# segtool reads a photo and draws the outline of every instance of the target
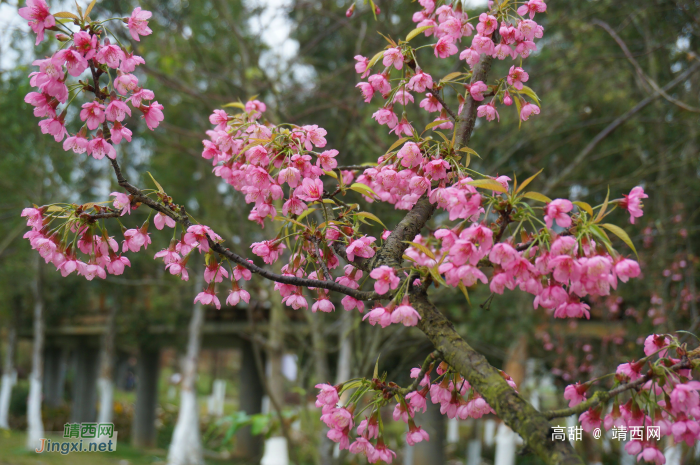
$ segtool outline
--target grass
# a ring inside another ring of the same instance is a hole
[[[24,432],[0,430],[0,465],[136,465],[165,464],[167,451],[161,449],[149,450],[142,450],[131,447],[128,443],[128,439],[119,442],[116,451],[111,453],[85,452],[62,455],[58,453],[46,453],[38,454],[27,450],[24,446],[26,436]],[[206,464],[211,465],[222,465],[223,461],[206,459]],[[231,461],[224,462],[231,465]]]

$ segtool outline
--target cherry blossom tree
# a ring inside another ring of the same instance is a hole
[[[609,196],[599,205],[548,197],[534,189],[539,171],[520,181],[470,169],[471,159],[480,155],[469,145],[479,117],[484,124],[497,124],[503,111],[516,111],[521,125],[540,114],[540,102],[524,63],[545,33],[535,19],[548,9],[544,1],[492,1],[481,15],[470,18],[459,3],[423,0],[413,17],[416,27],[403,39],[386,37],[388,45],[370,58],[356,55],[357,87],[365,103],[380,102],[373,118],[398,140],[366,165],[343,165],[343,152],[327,147],[326,131],[317,125],[297,125],[267,120],[267,104],[256,99],[231,103],[213,111],[202,157],[212,162],[212,173],[241,193],[251,207],[248,219],[263,228],[277,221],[278,235],[249,245],[257,261],[229,250],[221,236],[194,218],[152,177],[154,187],[139,187],[128,181],[120,165],[117,146],[131,142],[132,131],[123,123],[127,115],[140,114],[149,130],[157,128],[166,116],[151,90],[143,88],[133,71],[146,61],[126,48],[109,29],[112,22],[124,22],[133,41],[148,40],[150,12],[136,8],[129,18],[91,19],[92,2],[85,11],[52,13],[44,0],[30,0],[19,12],[37,34],[37,45],[50,29],[60,46],[51,57],[34,61],[39,70],[30,74],[30,84],[38,89],[25,97],[41,120],[39,126],[68,152],[110,163],[120,189],[110,199],[81,205],[56,203],[24,209],[30,231],[25,235],[35,250],[65,277],[75,272],[89,280],[123,274],[130,265],[128,255],[148,250],[151,227],[174,230],[169,247],[154,254],[170,274],[189,281],[188,262],[194,253],[205,256],[204,287],[192,301],[220,308],[222,298],[229,306],[251,299],[244,285],[254,274],[274,282],[284,304],[298,311],[335,312],[331,293],[342,295],[343,310],[363,312],[367,324],[417,326],[436,348],[411,374],[414,383],[402,387],[376,372],[372,376],[317,386],[321,420],[329,427],[328,438],[371,462],[391,462],[396,454],[385,444],[380,409],[394,404],[393,420],[407,424],[406,442],[410,445],[431,439],[418,423],[429,399],[449,418],[477,418],[493,412],[524,439],[528,451],[553,464],[583,463],[568,442],[554,440],[548,420],[578,413],[584,430],[622,426],[659,426],[660,434],[692,445],[700,435],[700,383],[690,378],[700,351],[690,349],[673,334],[649,335],[644,346],[645,357],[621,364],[614,375],[567,387],[568,409],[540,413],[518,393],[516,383],[465,342],[428,296],[437,288],[457,288],[469,302],[469,291],[484,285],[495,295],[518,289],[531,295],[533,305],[560,319],[590,318],[586,298],[605,296],[641,273],[633,242],[621,226],[610,221],[620,209],[632,224],[643,215],[644,190],[640,185],[627,194]],[[664,463],[654,437],[631,441],[625,449],[640,460]],[[406,213],[398,223],[387,227],[370,209],[373,203],[384,203]],[[440,60],[459,61],[460,70],[439,78],[430,74],[430,65]],[[121,226],[137,208],[149,208],[149,217],[142,225]],[[514,60],[506,75],[491,75],[493,60]],[[421,111],[435,114],[434,121],[421,130],[411,120]],[[68,119],[68,109],[80,95],[80,110],[75,120]],[[378,238],[369,234],[377,224],[386,228]],[[411,45],[421,34],[431,42],[421,46]],[[122,246],[113,234],[120,224]],[[269,267],[284,262],[279,273]]]

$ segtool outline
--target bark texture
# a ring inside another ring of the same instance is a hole
[[[437,349],[441,352],[443,359],[460,372],[485,399],[503,421],[521,436],[529,449],[548,464],[567,465],[581,465],[585,463],[575,453],[569,442],[552,441],[549,421],[528,402],[510,387],[497,369],[489,364],[485,357],[477,352],[462,339],[448,320],[428,301],[427,296],[423,291],[417,289],[409,295],[411,303],[421,316],[419,327],[428,337]]]

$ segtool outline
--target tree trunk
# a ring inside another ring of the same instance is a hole
[[[33,282],[34,311],[33,334],[32,369],[30,376],[30,388],[27,403],[27,418],[28,422],[26,447],[31,451],[40,446],[40,439],[44,437],[44,430],[41,411],[42,397],[43,353],[45,332],[44,323],[44,304],[42,296],[42,281],[41,257],[35,253],[35,278]]]
[[[99,403],[98,423],[111,423],[113,416],[114,370],[115,328],[115,322],[117,307],[115,303],[110,310],[106,326],[106,330],[103,337],[102,346],[100,354],[100,364],[98,381]]]
[[[326,344],[318,314],[310,312],[305,312],[307,316],[312,334],[312,343],[314,352],[314,356],[316,379],[318,383],[331,383],[331,378],[327,358]],[[331,465],[333,462],[333,449],[334,443],[327,438],[325,430],[322,430],[319,437],[319,445],[318,449],[319,453],[320,465]]]
[[[204,318],[204,311],[201,303],[196,303],[194,307],[188,330],[188,342],[186,355],[183,361],[183,375],[181,387],[181,402],[177,421],[169,448],[167,460],[168,465],[203,465],[204,461],[199,428],[199,410],[196,393],[196,380],[199,354],[201,343],[201,335]],[[198,273],[196,283],[198,289],[202,287],[202,274]]]
[[[270,299],[271,305],[270,309],[269,328],[267,343],[267,363],[266,372],[270,411],[275,412],[275,405],[282,409],[284,404],[284,377],[282,373],[282,369],[284,350],[284,331],[285,315],[280,294],[272,290],[270,285]],[[264,455],[261,461],[261,465],[285,465],[289,463],[289,445],[283,434],[282,424],[273,437],[266,438],[264,448]]]
[[[134,415],[132,425],[132,444],[136,447],[154,447],[156,443],[156,431],[155,427],[158,392],[158,380],[160,364],[160,351],[158,347],[141,346],[136,369],[136,398]]]
[[[521,436],[529,449],[548,464],[575,465],[582,465],[583,461],[576,454],[568,442],[552,441],[549,421],[529,403],[510,387],[497,369],[490,365],[484,356],[477,352],[462,339],[448,320],[429,301],[425,292],[419,289],[411,288],[409,294],[411,303],[421,316],[419,327],[428,337],[447,363],[459,372],[484,398],[506,424]]]
[[[15,312],[14,318],[8,329],[7,344],[3,369],[3,374],[1,379],[0,396],[0,428],[9,429],[9,409],[12,389],[17,380],[17,373],[14,364],[17,342],[17,331],[18,323],[17,312]]]

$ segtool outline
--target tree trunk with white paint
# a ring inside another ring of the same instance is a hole
[[[316,377],[318,383],[330,383],[331,381],[327,358],[326,342],[319,319],[320,315],[310,312],[305,312],[311,328]],[[322,430],[319,434],[319,447],[318,445],[319,460],[321,465],[331,465],[333,462],[333,453],[334,443],[329,440],[326,435],[326,431]]]
[[[41,412],[42,397],[43,356],[45,331],[44,324],[44,305],[42,297],[42,289],[40,256],[36,253],[35,260],[35,278],[33,284],[34,308],[33,336],[32,369],[30,376],[30,387],[27,405],[27,416],[28,424],[26,445],[29,450],[33,450],[40,446],[40,440],[44,435],[44,430]]]
[[[169,449],[167,460],[168,465],[204,465],[203,453],[199,428],[199,411],[195,386],[201,341],[201,334],[204,318],[204,309],[198,302],[194,307],[192,316],[189,325],[187,350],[182,369],[181,399],[178,417]],[[202,288],[202,273],[198,273],[197,288]]]
[[[17,341],[17,318],[10,325],[8,329],[7,344],[5,355],[5,361],[3,367],[3,374],[1,379],[0,396],[0,428],[9,429],[9,410],[12,388],[16,382],[17,374],[14,363]]]
[[[106,326],[106,330],[103,338],[100,356],[100,364],[98,382],[99,404],[98,423],[111,423],[113,416],[114,380],[113,373],[114,369],[115,327],[115,321],[117,309],[115,304],[110,310]]]

